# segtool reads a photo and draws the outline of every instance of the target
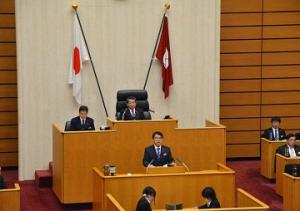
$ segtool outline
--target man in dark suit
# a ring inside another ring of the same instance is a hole
[[[94,124],[94,120],[86,115],[88,115],[88,107],[83,105],[79,107],[79,116],[75,117],[71,120],[70,129],[71,130],[75,131],[84,130],[95,130]]]
[[[145,119],[144,114],[144,113],[143,109],[137,107],[136,100],[136,98],[132,96],[131,96],[127,98],[127,108],[126,108],[120,112],[120,114],[118,118],[118,120],[141,120]]]
[[[202,193],[202,197],[205,199],[206,203],[206,204],[203,205],[198,207],[198,209],[216,208],[220,208],[221,207],[219,202],[216,196],[216,194],[213,188],[211,187],[207,187],[203,189]]]
[[[161,144],[163,140],[163,134],[159,131],[157,131],[152,134],[152,137],[154,144],[146,148],[145,148],[143,161],[143,165],[146,167],[162,166],[171,165],[175,165],[175,162],[172,156],[170,148]]]
[[[282,120],[278,117],[276,116],[271,118],[271,123],[272,127],[265,130],[263,134],[260,136],[263,138],[271,140],[276,140],[276,141],[280,140],[284,140],[286,138],[286,134],[284,130],[280,128],[279,128],[281,121]]]
[[[294,134],[289,134],[286,136],[287,140],[287,141],[285,145],[279,147],[276,151],[276,153],[278,153],[286,157],[291,157],[291,158],[295,157],[300,156],[300,146],[296,145],[296,138]]]
[[[149,186],[143,190],[143,195],[139,200],[136,207],[136,211],[152,211],[151,204],[155,199],[156,195],[156,193],[155,189]]]

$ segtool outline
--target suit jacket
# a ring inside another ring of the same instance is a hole
[[[76,116],[78,117],[74,117],[71,121],[71,125],[70,126],[71,130],[75,131],[82,130],[95,130],[94,124],[94,120],[92,118],[88,117],[86,118],[85,123],[84,125],[81,124],[81,120],[79,116]]]
[[[140,198],[138,202],[136,207],[136,211],[152,211],[151,205],[150,204],[144,196]]]
[[[135,109],[135,116],[132,116],[130,111],[129,108],[126,108],[120,112],[120,116],[119,114],[118,120],[144,120],[144,118],[145,120],[144,113],[143,109],[141,109],[137,107]]]
[[[3,176],[1,174],[0,176],[0,189],[5,189],[6,188]]]
[[[208,207],[207,204],[205,204],[203,205],[198,207],[198,209],[214,208],[221,208],[219,201],[216,199],[214,199],[214,201],[213,199]]]
[[[143,161],[143,165],[146,167],[148,166],[151,161],[152,161],[152,165],[157,166],[162,166],[166,164],[172,163],[174,160],[172,156],[170,148],[166,146],[162,145],[161,144],[161,149],[160,158],[157,158],[156,151],[154,145],[152,145],[146,148],[145,149]]]
[[[290,157],[290,156],[287,144],[284,145],[279,147],[276,151],[276,153],[278,153],[284,156],[289,157]],[[297,156],[300,156],[300,146],[296,145],[294,145],[294,149]]]
[[[267,128],[261,136],[263,138],[271,140],[275,140],[275,133],[274,135],[273,130],[272,128],[268,128],[268,130]],[[279,140],[283,140],[287,137],[286,136],[285,130],[284,130],[280,128],[278,128],[279,136]],[[271,135],[272,137],[272,138],[270,137]]]

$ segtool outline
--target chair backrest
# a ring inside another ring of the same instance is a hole
[[[65,126],[65,131],[71,131],[71,121],[66,121]]]
[[[295,134],[296,140],[300,140],[300,133],[297,133]]]
[[[284,172],[288,174],[292,175],[296,177],[299,177],[300,175],[300,164],[289,164],[285,165],[285,167]]]
[[[144,113],[145,119],[151,119],[151,115],[149,111],[148,93],[147,92],[146,90],[119,90],[117,93],[116,113],[116,115],[117,120],[119,116],[121,111],[125,109],[127,106],[127,98],[131,96],[135,97],[136,98],[137,106],[138,107],[144,110]]]

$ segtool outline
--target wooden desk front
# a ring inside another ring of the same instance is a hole
[[[269,206],[262,202],[258,199],[253,196],[242,189],[237,189],[237,207],[225,207],[221,206],[224,208],[206,209],[202,209],[200,210],[219,211],[267,211],[269,210]],[[194,208],[186,208],[182,210],[188,211],[197,210]],[[159,210],[152,210],[155,211],[163,211],[163,209]]]
[[[261,139],[261,175],[269,179],[275,179],[275,156],[277,148],[287,143],[285,142],[287,141],[272,141],[262,138]]]
[[[147,186],[152,186],[156,190],[157,195],[154,208],[159,209],[164,208],[165,204],[178,202],[183,203],[185,207],[192,207],[198,204],[203,204],[204,202],[201,196],[201,192],[204,187],[209,186],[213,187],[216,191],[220,203],[225,207],[232,207],[235,203],[235,172],[219,163],[217,166],[215,165],[216,170],[211,170],[173,174],[137,174],[127,175],[105,176],[103,174],[99,169],[94,168],[94,198],[93,211],[105,211],[105,195],[108,193],[112,195],[125,210],[134,210],[137,202],[141,196],[143,189]]]
[[[298,177],[294,177],[288,174],[284,173],[283,176],[283,203],[284,211],[300,211],[300,178]]]
[[[151,136],[155,130],[159,130],[163,132],[165,136],[163,142],[170,147],[174,158],[179,158],[187,164],[191,171],[195,171],[207,169],[212,169],[218,163],[225,164],[226,155],[225,152],[226,143],[225,136],[226,127],[207,121],[208,128],[199,128],[177,129],[177,120],[171,119],[170,120],[136,121],[122,121],[118,122],[109,120],[112,130],[102,131],[93,131],[65,132],[62,128],[55,124],[53,126],[53,191],[62,203],[81,203],[92,202],[93,196],[92,167],[102,168],[107,163],[116,165],[117,169],[117,173],[144,173],[145,169],[142,164],[142,160],[145,147],[153,143]]]
[[[0,210],[3,211],[19,211],[20,209],[20,188],[19,184],[15,184],[15,188],[9,189],[1,189],[0,192]]]
[[[279,154],[276,154],[276,193],[280,195],[281,197],[283,194],[283,175],[285,167],[285,165],[290,164],[300,164],[300,157],[294,158],[288,158]]]

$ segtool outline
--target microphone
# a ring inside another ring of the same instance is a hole
[[[124,120],[125,112],[128,110],[127,106],[122,115],[122,120]]]
[[[152,159],[147,166],[147,169],[154,161],[154,159]]]
[[[188,173],[190,171],[188,167],[185,163],[186,162],[184,162],[178,158],[175,159],[178,161],[183,167],[184,165],[184,167]]]
[[[152,159],[149,163],[146,168],[146,173],[148,173],[148,169],[150,165],[154,162],[154,159]]]
[[[160,119],[162,118],[163,119],[171,119],[170,115],[163,115],[160,113],[153,110],[149,108],[149,112],[153,113],[155,115]]]

